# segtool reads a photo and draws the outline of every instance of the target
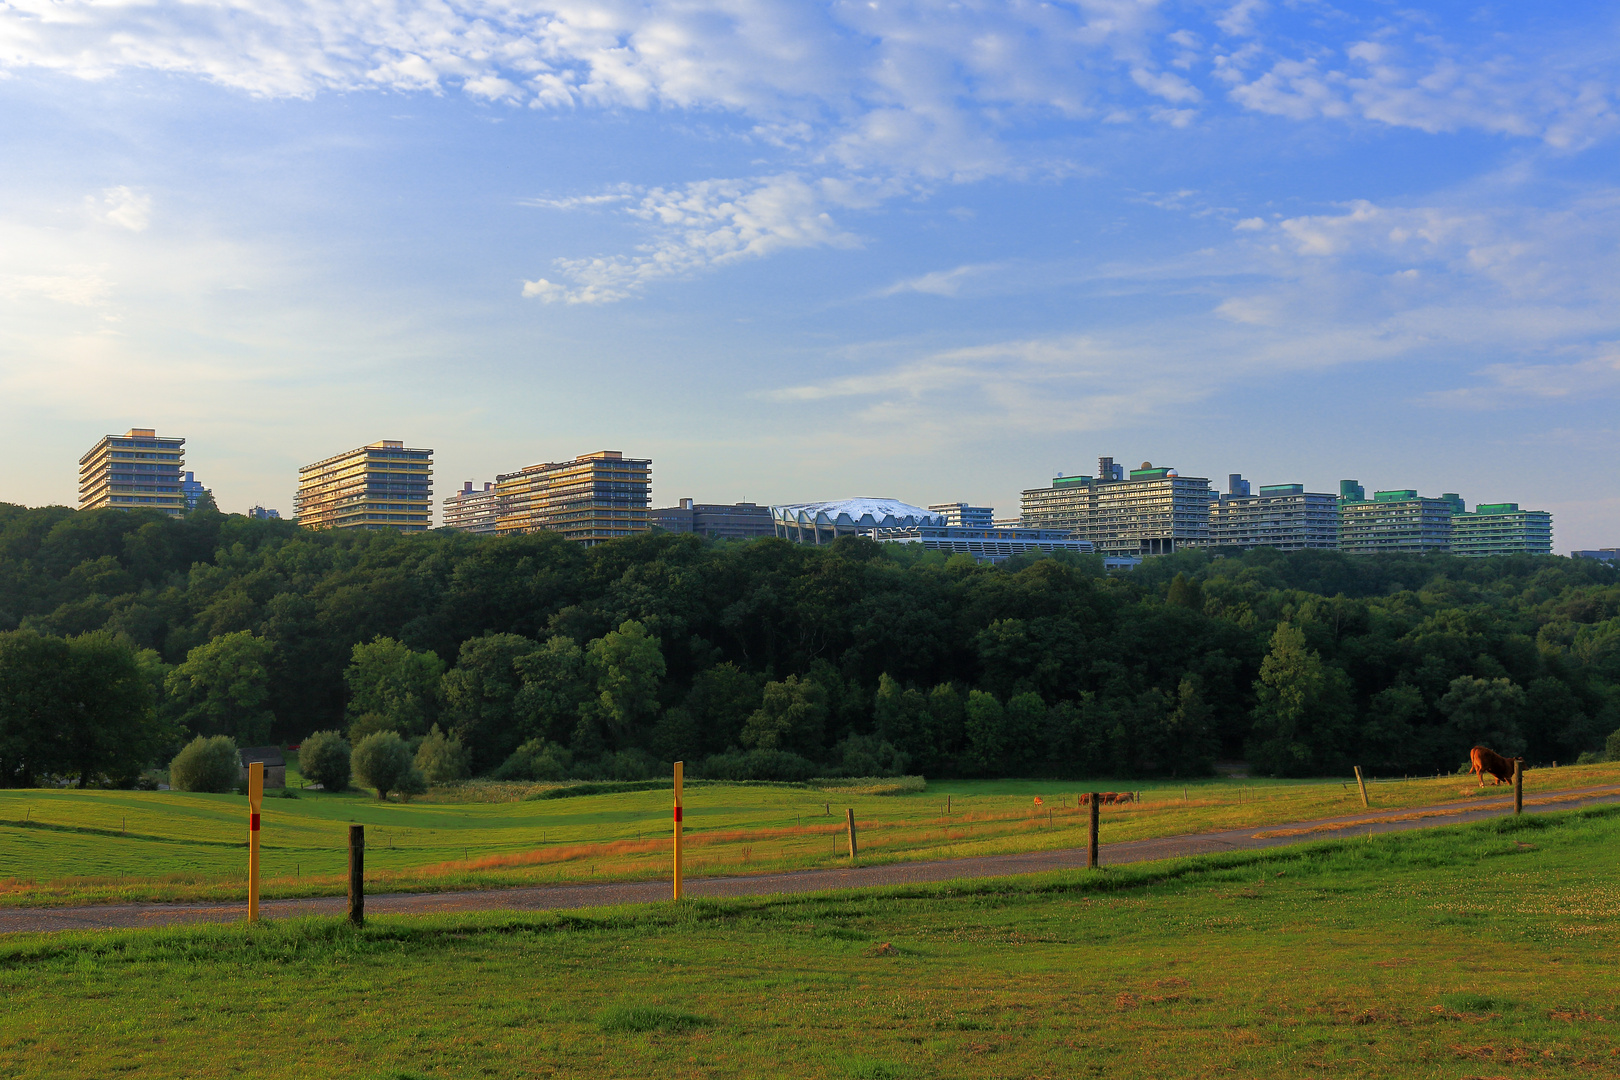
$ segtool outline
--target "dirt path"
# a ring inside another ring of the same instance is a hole
[[[1362,813],[1323,819],[1101,845],[1100,860],[1105,866],[1235,850],[1254,850],[1317,840],[1465,823],[1511,813],[1511,794],[1453,807],[1425,807]],[[690,879],[685,890],[690,897],[731,897],[799,893],[869,886],[888,886],[1024,874],[1086,866],[1088,852],[1082,847],[1038,852],[772,874]],[[669,882],[655,881],[433,893],[368,894],[367,915],[495,910],[545,910],[656,902],[669,899]],[[0,933],[151,927],[204,922],[232,922],[245,918],[246,902],[193,904],[161,903],[0,910]],[[1544,793],[1525,800],[1526,813],[1545,813],[1620,801],[1620,787],[1611,786]],[[261,901],[261,916],[271,919],[313,915],[341,915],[347,907],[345,897]]]

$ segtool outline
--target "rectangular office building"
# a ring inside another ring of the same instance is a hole
[[[1552,523],[1550,512],[1521,510],[1517,503],[1477,504],[1475,511],[1455,514],[1452,519],[1451,553],[1460,556],[1482,557],[1518,554],[1550,555],[1552,550]]]
[[[1237,547],[1246,549],[1268,547],[1280,550],[1331,549],[1338,547],[1338,500],[1333,494],[1305,492],[1303,484],[1263,485],[1257,495],[1250,494],[1250,483],[1234,473],[1229,479],[1229,492],[1210,504],[1209,545]]]
[[[407,448],[401,441],[383,440],[301,467],[294,507],[299,524],[312,529],[352,528],[412,533],[426,531],[430,526],[432,449]]]
[[[1341,550],[1357,554],[1446,552],[1450,549],[1453,518],[1463,503],[1458,496],[1449,494],[1440,498],[1422,498],[1412,489],[1375,492],[1373,500],[1366,500],[1358,481],[1342,481],[1339,505],[1339,546]]]
[[[496,485],[492,482],[485,482],[481,490],[475,489],[473,481],[465,481],[461,490],[443,500],[443,520],[446,528],[483,535],[494,535],[497,531],[500,507]]]
[[[153,429],[133,428],[123,435],[106,435],[79,460],[79,509],[149,509],[174,517],[184,516],[187,509],[182,472],[185,438],[158,437]]]
[[[1022,494],[1022,523],[1025,527],[1064,530],[1074,539],[1089,541],[1097,552],[1106,556],[1136,557],[1170,553],[1181,547],[1207,545],[1210,533],[1210,503],[1214,497],[1207,478],[1181,477],[1175,468],[1155,468],[1149,463],[1127,473],[1109,457],[1099,458],[1097,477],[1055,477],[1050,487],[1025,490]]]
[[[977,507],[961,502],[956,503],[932,504],[927,508],[934,513],[943,515],[948,526],[987,529],[995,527],[993,507]]]
[[[625,459],[620,451],[600,451],[560,463],[540,463],[496,478],[496,491],[501,504],[497,530],[501,535],[551,530],[587,546],[647,531],[650,527],[651,459]]]
[[[693,499],[683,498],[673,507],[650,510],[650,524],[669,532],[692,533],[713,538],[736,539],[753,539],[775,535],[775,526],[768,507],[746,502],[731,504],[696,504]]]

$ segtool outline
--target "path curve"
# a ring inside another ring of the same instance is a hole
[[[1236,850],[1257,850],[1323,839],[1419,829],[1477,821],[1512,812],[1510,795],[1452,807],[1438,806],[1409,808],[1101,845],[1100,860],[1106,866]],[[689,879],[685,891],[690,898],[715,898],[801,893],[871,886],[892,886],[1085,868],[1087,849],[1070,848],[1008,855],[981,856],[850,868]],[[368,894],[365,902],[367,915],[441,913],[486,910],[537,911],[658,902],[670,898],[668,881],[631,882],[432,893]],[[0,933],[137,928],[244,920],[246,902],[194,904],[168,903],[90,905],[77,907],[0,909]],[[1545,813],[1620,802],[1620,785],[1543,793],[1525,800],[1526,813]],[[347,899],[339,896],[260,901],[261,917],[274,918],[344,914]]]

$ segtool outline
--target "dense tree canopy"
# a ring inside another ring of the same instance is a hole
[[[435,723],[474,773],[644,776],[676,757],[716,776],[873,768],[947,774],[1199,774],[1220,757],[1245,758],[1264,772],[1301,775],[1361,766],[1377,775],[1456,768],[1475,741],[1536,761],[1573,760],[1620,727],[1620,574],[1590,560],[1356,557],[1334,552],[1182,552],[1109,577],[1092,558],[1017,559],[996,567],[849,538],[819,549],[772,540],[730,544],[659,532],[586,550],[549,533],[488,539],[441,530],[409,538],[385,533],[321,533],[204,510],[174,521],[151,514],[0,506],[0,632],[21,628],[41,642],[94,634],[162,689],[158,712],[172,727],[170,752],[193,733],[293,742],[316,730],[395,731],[414,747]],[[0,746],[0,784],[81,770],[55,750],[22,756]]]

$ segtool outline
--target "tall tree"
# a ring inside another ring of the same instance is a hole
[[[352,722],[366,716],[376,717],[380,723],[374,730],[394,730],[407,736],[424,734],[437,717],[443,693],[444,662],[432,652],[414,650],[392,638],[379,635],[370,642],[355,645],[351,653],[351,662],[344,675],[350,696],[347,712]]]
[[[166,682],[168,691],[180,707],[180,721],[196,734],[208,735],[225,734],[235,738],[239,746],[261,745],[269,739],[274,718],[267,706],[269,695],[269,667],[272,651],[269,643],[245,630],[217,637],[188,651],[185,661],[169,672]]]

